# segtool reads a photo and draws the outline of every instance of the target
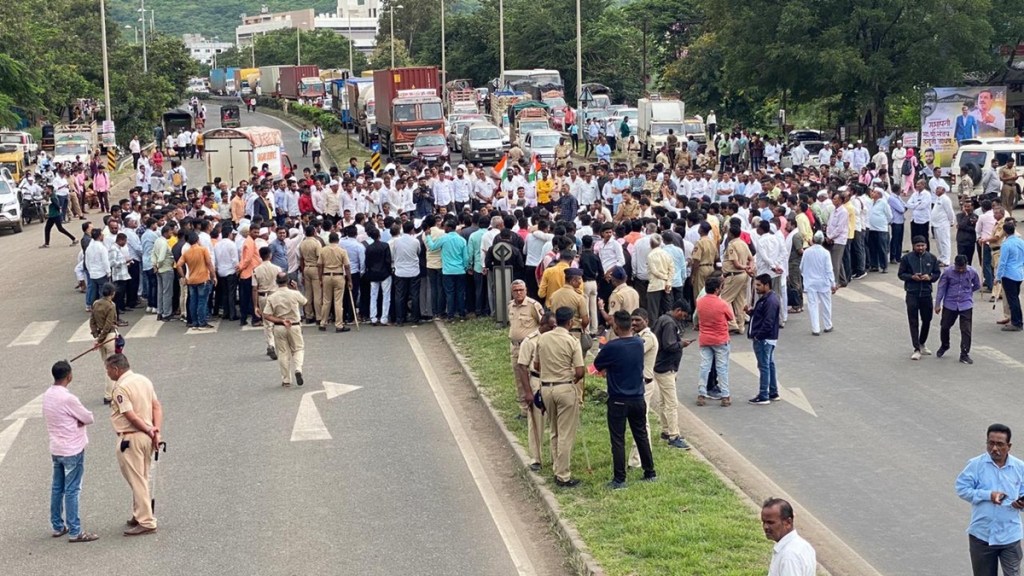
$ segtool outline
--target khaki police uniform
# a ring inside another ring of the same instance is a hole
[[[694,299],[703,290],[706,280],[714,270],[714,266],[718,253],[717,246],[710,236],[702,236],[695,245],[691,258],[696,261],[691,278],[692,288]]]
[[[621,310],[631,314],[635,310],[640,307],[640,300],[639,293],[632,287],[624,282],[614,288],[608,299],[608,313],[613,316],[616,312]],[[607,333],[607,340],[610,341],[618,337],[613,330],[609,329]]]
[[[555,148],[556,164],[557,167],[562,168],[566,165],[571,155],[572,149],[569,143],[561,143]]]
[[[116,305],[109,298],[98,298],[93,304],[90,319],[90,331],[99,346],[100,358],[105,371],[107,357],[115,352],[115,341],[118,334],[116,327],[117,321]],[[111,400],[115,382],[105,375],[105,383],[104,400],[109,401]]]
[[[256,289],[258,298],[257,304],[259,311],[263,310],[267,296],[276,290],[276,277],[282,270],[277,266],[268,260],[263,262],[254,269],[252,278],[254,288]],[[268,348],[275,348],[272,325],[265,321],[261,323]]]
[[[300,311],[308,302],[305,296],[297,290],[286,288],[280,288],[267,296],[262,312],[283,320],[289,320],[293,323],[288,327],[277,324],[273,325],[273,334],[283,385],[290,385],[292,372],[301,373],[304,359],[304,342],[301,332]],[[294,360],[294,369],[291,368]]]
[[[530,374],[529,381],[532,394],[536,392],[542,388],[539,373],[535,370],[535,363],[537,359],[537,344],[541,335],[539,329],[535,329],[523,339],[519,347],[517,363],[527,369]],[[528,426],[528,444],[533,463],[541,463],[543,442],[542,437],[544,427],[543,414],[539,408],[534,406],[527,409],[526,417]]]
[[[322,301],[320,315],[320,327],[326,327],[330,314],[332,302],[334,307],[335,321],[336,328],[342,328],[344,324],[344,303],[346,284],[346,270],[349,270],[350,262],[347,252],[337,244],[333,243],[322,249],[319,255],[318,264],[323,266],[322,289]]]
[[[582,350],[579,339],[563,327],[556,328],[539,336],[536,352],[540,366],[541,394],[546,409],[548,426],[550,427],[550,447],[552,455],[554,476],[558,481],[565,482],[571,479],[571,454],[579,422],[579,414],[582,392],[574,382],[575,376],[575,368],[584,366]]]
[[[537,301],[527,296],[521,304],[516,304],[515,300],[511,300],[508,305],[510,352],[510,363],[514,373],[519,358],[520,344],[527,336],[537,329],[544,312],[542,305]],[[519,403],[521,415],[526,416],[528,403],[517,385],[517,399]]]
[[[644,352],[643,361],[644,397],[647,410],[645,420],[647,431],[648,443],[651,437],[650,433],[649,416],[653,397],[658,388],[655,378],[654,367],[659,348],[659,344],[657,338],[651,329],[648,327],[635,335],[643,341]],[[638,449],[634,438],[628,465],[632,467],[641,467],[641,462]]]
[[[585,297],[578,292],[571,284],[566,284],[548,296],[549,309],[555,311],[563,307],[571,308],[574,312],[571,328],[572,331],[580,331],[582,326],[581,320],[583,316],[588,314],[588,306]]]
[[[153,513],[149,487],[150,468],[153,451],[152,438],[143,431],[136,429],[124,414],[131,411],[150,427],[154,426],[153,417],[153,405],[157,399],[152,382],[147,378],[129,370],[120,377],[114,386],[111,417],[111,421],[115,432],[119,438],[116,448],[116,456],[122,475],[129,484],[133,495],[133,518],[142,526],[148,528],[156,528],[157,523]]]
[[[319,255],[323,248],[322,241],[316,235],[303,240],[299,245],[298,249],[303,263],[302,275],[304,286],[304,294],[307,300],[304,310],[305,318],[310,319],[319,319],[322,305],[322,288],[319,280],[317,266]]]

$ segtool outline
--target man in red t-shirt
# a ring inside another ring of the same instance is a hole
[[[721,405],[726,408],[732,404],[728,384],[728,375],[730,346],[729,323],[734,320],[732,306],[718,296],[721,286],[721,277],[709,277],[705,285],[705,296],[696,300],[696,306],[699,334],[698,341],[701,359],[697,406],[705,406],[707,398],[707,383],[713,362],[716,368],[719,386],[721,390]]]

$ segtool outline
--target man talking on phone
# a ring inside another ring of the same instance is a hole
[[[1019,576],[1022,553],[1021,545],[1022,527],[1020,512],[1024,507],[1024,462],[1008,454],[1012,446],[1010,428],[1001,424],[993,424],[988,427],[986,453],[971,459],[956,479],[955,488],[959,497],[971,503],[972,511],[968,532],[971,561],[974,576],[995,576],[1001,563],[1003,576]]]

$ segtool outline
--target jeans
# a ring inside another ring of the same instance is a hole
[[[921,295],[907,293],[906,298],[906,304],[912,343],[915,351],[920,351],[925,345],[929,331],[933,313],[932,302],[932,298],[930,293]]]
[[[488,285],[487,278],[483,273],[475,272],[474,275],[475,299],[476,311],[477,317],[489,316],[491,312],[488,299]]]
[[[69,195],[57,195],[56,198],[60,210],[61,218],[67,221],[67,217],[69,202]]]
[[[992,545],[969,534],[969,549],[973,576],[997,576],[1001,563],[1004,576],[1019,576],[1022,553],[1020,541],[1005,545]]]
[[[718,383],[723,398],[730,397],[728,382],[730,343],[720,345],[710,346],[700,346],[700,354],[701,358],[698,396],[708,396],[707,386],[712,364],[716,367]]]
[[[158,315],[163,318],[171,316],[173,312],[174,298],[174,287],[177,282],[174,271],[169,269],[169,271],[157,273],[158,293],[157,303]]]
[[[427,269],[427,278],[430,297],[431,315],[440,317],[444,315],[446,301],[444,288],[442,286],[442,271],[439,269]]]
[[[396,321],[400,324],[405,323],[408,313],[412,322],[419,322],[420,318],[420,301],[419,297],[420,287],[420,278],[416,276],[409,278],[395,276],[394,279],[396,295]]]
[[[380,320],[382,324],[387,325],[390,311],[392,278],[390,276],[384,280],[379,282],[375,281],[371,282],[370,297],[370,312],[369,316],[372,321]],[[378,317],[378,307],[377,302],[379,293],[383,295],[380,314]]]
[[[101,278],[95,279],[87,275],[86,307],[91,307],[94,301],[100,297],[102,288],[109,280],[109,276],[105,276]]]
[[[199,284],[188,285],[188,302],[189,314],[192,320],[193,325],[198,327],[207,324],[209,311],[208,302],[211,286],[210,281]]]
[[[449,319],[454,318],[456,314],[461,318],[465,318],[466,314],[465,301],[465,276],[461,274],[444,274],[442,279],[446,304],[446,314]]]
[[[890,245],[889,238],[889,233],[885,231],[868,231],[868,266],[871,268],[876,268],[882,271],[886,271],[888,264],[888,254]]]
[[[763,400],[778,396],[776,368],[774,357],[775,345],[771,344],[764,340],[753,339],[753,349],[757,362],[759,373],[759,380],[760,386],[757,398]]]
[[[992,264],[992,251],[990,246],[986,244],[982,248],[982,271],[984,280],[983,285],[986,288],[991,291],[994,284],[994,272]]]
[[[144,293],[147,303],[147,307],[153,308],[157,308],[159,299],[158,294],[158,284],[157,275],[154,268],[143,271],[143,273],[145,282]]]
[[[1020,300],[1020,293],[1022,282],[1012,280],[1005,277],[1001,279],[1003,288],[1004,298],[1009,307],[1011,324],[1016,327],[1020,327],[1024,326],[1024,319],[1022,319],[1022,312]]]
[[[242,324],[246,323],[250,317],[255,319],[254,312],[254,304],[252,298],[252,289],[253,283],[251,275],[249,278],[240,278],[238,283],[239,293],[240,320]],[[335,313],[340,313],[340,311]]]
[[[898,263],[902,256],[902,252],[904,236],[904,223],[893,223],[891,226],[891,235],[889,243],[889,261],[892,263]]]
[[[608,400],[607,407],[607,419],[610,436],[613,465],[613,477],[616,482],[625,482],[626,476],[625,431],[628,422],[641,461],[641,465],[644,472],[644,478],[651,478],[656,477],[650,441],[648,437],[647,422],[647,404],[642,398],[635,400]]]
[[[76,537],[82,532],[79,514],[79,500],[84,469],[84,451],[72,456],[52,456],[53,470],[50,509],[52,530],[59,533],[66,526],[71,537]]]
[[[44,231],[44,244],[49,246],[52,228],[56,226],[59,232],[74,241],[77,239],[63,227],[61,218],[59,217],[52,217],[47,219]]]

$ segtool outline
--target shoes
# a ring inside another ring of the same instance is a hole
[[[54,538],[58,538],[68,533],[68,527],[64,526],[61,530],[52,532],[51,535]]]
[[[274,348],[270,347],[268,347],[266,353],[272,360],[276,360],[279,358],[278,357]]]
[[[828,327],[830,328],[825,328],[824,331],[825,333],[829,333],[833,331],[834,328],[832,327]]]
[[[340,328],[336,328],[335,331],[337,333],[341,333],[350,332],[351,330],[348,326],[344,326]]]
[[[662,432],[660,435],[661,439],[666,441],[671,440],[671,438],[668,433]]]
[[[214,326],[208,323],[202,324],[204,325],[199,326],[199,328],[206,329],[211,329],[215,328]]]
[[[959,361],[960,363],[969,365],[973,365],[973,360],[969,355],[965,354],[961,354]]]
[[[124,536],[139,536],[151,534],[156,532],[157,528],[148,528],[140,525],[124,531]]]
[[[103,400],[103,404],[105,405],[109,405],[112,403],[112,399],[108,398],[104,398]]]
[[[99,536],[94,533],[82,532],[76,536],[69,538],[68,543],[82,543],[91,542],[99,539]]]
[[[658,478],[656,474],[649,476],[645,476],[640,480],[643,482],[656,482]]]
[[[327,330],[326,326],[318,326],[318,330],[321,331],[325,331]]]
[[[605,485],[612,490],[620,490],[624,489],[628,486],[625,481],[618,481],[612,480]]]
[[[861,272],[861,273],[853,275],[852,278],[853,280],[857,280],[865,278],[868,274],[865,272]]]
[[[529,465],[529,469],[534,472],[538,472],[541,470],[542,466],[539,462],[534,462]]]
[[[770,399],[757,397],[755,397],[748,400],[748,403],[754,405],[770,405],[771,403]]]
[[[947,351],[949,350],[949,346],[940,346],[940,347],[936,352],[936,354],[935,354],[937,358],[942,358]]]
[[[297,386],[303,386],[304,381],[303,376],[301,372],[296,371],[294,374],[295,375],[295,379]]]
[[[290,388],[291,384],[288,382],[282,382],[281,386],[286,388]]]
[[[1002,326],[1001,331],[1013,332],[1022,331],[1023,328],[1021,326],[1017,326],[1010,324],[1009,324]]]
[[[706,405],[706,397],[702,395],[699,395],[697,399],[696,405],[701,407]]]
[[[1008,318],[1002,318],[1004,319],[997,320],[996,323],[998,325],[1006,325],[1010,323],[1010,319]]]
[[[680,436],[678,436],[668,441],[668,445],[671,447],[680,449],[685,450],[690,450],[691,446]]]
[[[779,395],[775,395],[773,396],[769,396],[769,401],[772,402],[776,402],[781,401],[781,396]]]
[[[822,334],[819,332],[812,332],[812,335],[815,336],[819,336]]]
[[[139,525],[137,520],[133,517],[126,521],[126,526],[130,528],[131,528],[135,527]]]
[[[731,397],[726,396],[728,397],[723,397],[721,400],[721,406],[723,407],[727,407],[731,406]]]
[[[923,356],[932,355],[932,351],[925,346],[922,346],[920,351]]]
[[[921,352],[920,352],[916,350],[912,353],[911,357],[911,361],[912,360],[916,361],[921,359]]]
[[[563,488],[574,488],[579,486],[582,482],[578,479],[574,478],[564,481],[560,480],[556,478],[555,481],[556,486]]]

